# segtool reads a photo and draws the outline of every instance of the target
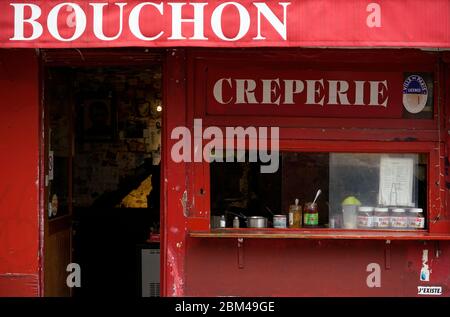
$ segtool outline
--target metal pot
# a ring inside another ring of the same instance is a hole
[[[267,226],[267,218],[260,216],[250,216],[252,217],[247,217],[246,221],[247,223],[247,227],[250,228],[266,228]]]

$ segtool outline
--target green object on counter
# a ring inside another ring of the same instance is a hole
[[[361,203],[356,197],[352,196],[350,196],[346,197],[342,202],[342,205],[356,205],[360,206],[361,204]]]

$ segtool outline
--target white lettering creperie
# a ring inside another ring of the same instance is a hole
[[[35,41],[48,34],[54,39],[61,42],[70,42],[81,38],[87,33],[91,34],[101,41],[113,41],[121,38],[125,32],[140,41],[152,41],[164,39],[169,41],[184,40],[195,40],[206,41],[210,39],[224,41],[237,41],[247,36],[253,41],[265,40],[267,31],[277,34],[280,40],[287,41],[287,24],[289,2],[254,2],[249,6],[244,6],[238,2],[227,2],[210,4],[206,2],[144,2],[136,3],[118,2],[114,3],[106,2],[91,2],[81,5],[76,2],[63,2],[55,4],[44,13],[41,7],[37,4],[23,2],[9,3],[13,10],[14,22],[13,34],[9,41]],[[114,34],[104,34],[111,27],[105,27],[106,11],[109,22],[112,18],[115,23]],[[165,21],[168,16],[171,22],[157,24],[153,22],[158,19]],[[66,23],[68,11],[75,23]],[[233,17],[233,24],[229,23],[229,16]],[[205,31],[206,27],[209,31],[209,38]]]
[[[309,79],[303,80],[275,78],[254,80],[255,79],[229,78],[222,78],[214,82],[213,93],[215,101],[223,105],[244,104],[259,104],[288,105],[299,104],[324,106],[325,105],[342,105],[387,107],[389,98],[388,93],[388,84],[387,80],[370,81],[371,80],[354,80],[350,81],[344,80]]]

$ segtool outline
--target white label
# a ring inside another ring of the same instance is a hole
[[[358,227],[365,228],[369,228],[373,227],[373,217],[371,216],[358,216],[357,219]]]
[[[391,216],[390,221],[391,227],[396,228],[407,228],[408,224],[407,219],[406,217],[401,217]]]
[[[294,216],[292,212],[290,212],[289,215],[289,226],[293,226],[294,220]]]
[[[380,228],[389,228],[390,224],[390,217],[388,216],[377,216],[379,217],[374,217],[374,226]]]
[[[424,220],[426,220],[422,217],[409,217],[408,220],[408,226],[409,228],[422,229],[424,228]]]
[[[418,286],[418,295],[423,295],[438,296],[442,295],[442,287],[438,286]]]

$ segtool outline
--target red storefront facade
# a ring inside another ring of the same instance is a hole
[[[138,34],[130,17],[137,4],[133,2],[123,6],[123,33],[117,40],[101,41],[93,30],[93,5],[81,1],[70,10],[56,11],[57,1],[35,1],[40,12],[28,6],[23,13],[43,25],[41,36],[38,24],[26,22],[23,34],[18,28],[18,6],[2,3],[2,24],[7,25],[0,37],[2,119],[0,130],[2,148],[0,198],[1,223],[0,244],[0,296],[44,296],[44,264],[45,170],[46,166],[42,71],[47,65],[40,52],[31,48],[69,48],[142,46],[147,47],[169,47],[163,51],[163,141],[161,189],[161,283],[163,296],[418,296],[419,287],[440,287],[443,296],[450,295],[450,217],[448,181],[448,109],[450,57],[443,49],[450,47],[449,1],[433,1],[424,9],[418,0],[402,3],[347,1],[342,4],[332,1],[292,3],[258,2],[244,1],[237,3],[220,2],[181,7],[183,17],[203,13],[204,28],[195,33],[196,22],[182,22],[181,39],[174,35],[176,5],[164,2],[148,4],[147,11],[135,12],[162,19],[150,26],[142,22]],[[178,141],[170,137],[175,128],[182,126],[193,129],[194,119],[203,119],[203,127],[214,126],[224,129],[228,126],[276,126],[280,128],[279,146],[281,151],[301,153],[416,153],[426,156],[426,227],[422,230],[349,230],[326,228],[272,229],[212,229],[210,164],[205,162],[175,163],[170,151]],[[430,74],[433,90],[432,112],[429,117],[404,116],[402,93],[405,74]],[[254,90],[255,104],[250,106],[248,90],[246,103],[231,105],[238,97],[236,79],[253,80],[258,85]],[[330,80],[349,84],[346,95],[335,92],[337,102],[330,104]],[[86,24],[79,22],[79,34],[64,24],[74,11],[77,22],[86,15]],[[291,87],[291,99],[281,84],[289,80],[301,80],[305,89]],[[98,59],[111,60],[111,64],[125,63],[115,58],[113,49],[100,51]],[[374,286],[367,282],[375,264],[379,269],[382,284]],[[115,25],[121,6],[117,4],[104,19],[108,25]],[[428,255],[429,279],[421,279],[424,249]],[[270,80],[268,102],[264,104],[262,80]],[[48,31],[53,11],[61,29]],[[214,86],[221,79],[221,100],[214,100]],[[315,106],[306,106],[307,88],[311,89]],[[365,95],[358,104],[358,84]],[[221,20],[220,29],[213,21],[213,16]],[[147,41],[135,38],[146,33]],[[317,81],[308,88],[308,79]],[[377,100],[372,105],[369,95]],[[237,19],[240,23],[228,23]]]

